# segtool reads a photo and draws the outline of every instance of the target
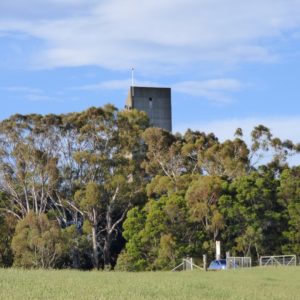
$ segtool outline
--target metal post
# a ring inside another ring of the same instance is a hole
[[[204,254],[203,257],[203,267],[204,271],[207,271],[207,255]]]
[[[228,250],[226,253],[226,269],[229,269],[230,267],[230,253]]]

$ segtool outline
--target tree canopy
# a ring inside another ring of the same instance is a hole
[[[92,268],[119,269],[132,271],[170,269],[184,256],[201,257],[204,253],[213,258],[215,240],[221,240],[224,249],[229,250],[236,255],[249,255],[256,259],[261,255],[291,253],[300,255],[300,200],[299,196],[300,174],[298,166],[289,167],[288,158],[298,152],[300,147],[289,140],[283,141],[273,136],[269,129],[261,124],[252,130],[250,145],[245,142],[242,130],[238,128],[232,140],[221,141],[212,133],[188,130],[184,133],[173,134],[158,128],[151,128],[145,113],[136,110],[118,111],[112,104],[100,108],[93,107],[82,112],[62,115],[16,115],[0,122],[0,266],[12,266],[55,268],[71,267],[87,269]],[[271,157],[267,162],[266,156]]]

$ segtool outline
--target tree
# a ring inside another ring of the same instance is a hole
[[[55,202],[54,194],[56,190],[59,178],[58,175],[56,151],[56,136],[51,136],[49,128],[52,127],[47,126],[40,115],[30,115],[28,116],[16,115],[0,123],[0,164],[1,190],[6,194],[10,201],[9,205],[4,208],[6,212],[11,214],[20,219],[24,218],[32,209],[37,214],[45,213],[51,204],[51,202]]]
[[[213,176],[202,176],[197,179],[193,181],[187,191],[186,196],[187,203],[191,217],[194,222],[200,222],[208,233],[212,233],[212,238],[215,242],[219,235],[220,230],[224,229],[224,219],[218,208],[218,203],[219,199],[222,194],[223,186],[224,182],[219,177]]]
[[[13,261],[13,255],[11,247],[11,241],[14,233],[17,220],[13,215],[9,214],[5,214],[3,208],[7,206],[8,199],[6,195],[0,192],[0,267],[9,267],[12,265]]]
[[[229,179],[233,179],[239,176],[245,175],[249,168],[249,151],[247,145],[239,138],[237,138],[232,141],[228,140],[223,143],[216,143],[204,151],[199,152],[198,157],[198,163],[201,167],[203,171],[202,172],[209,175],[214,176],[228,177]]]
[[[182,153],[185,159],[187,166],[188,172],[194,174],[203,174],[204,171],[202,163],[199,162],[199,158],[209,149],[220,142],[214,134],[210,133],[211,134],[206,134],[203,132],[195,131],[191,131],[189,128],[183,136],[184,141],[182,149]]]
[[[147,156],[148,160],[144,164],[146,170],[148,174],[153,175],[160,175],[167,176],[176,186],[176,182],[179,176],[186,171],[183,157],[181,153],[182,141],[181,137],[179,136],[176,137],[167,131],[157,128],[149,128],[144,132],[143,137],[148,147]]]
[[[262,168],[260,171],[253,171],[248,175],[235,179],[228,187],[230,193],[220,198],[219,207],[221,212],[224,216],[227,225],[222,236],[227,249],[233,249],[238,253],[255,255],[257,256],[272,253],[279,253],[281,241],[281,230],[282,232],[281,219],[282,207],[277,203],[276,193],[278,182],[274,177],[274,173],[267,169]]]
[[[101,254],[103,266],[110,269],[114,263],[112,259],[112,244],[118,233],[129,209],[135,204],[144,201],[144,176],[141,167],[143,157],[143,146],[141,140],[141,134],[148,124],[146,114],[135,110],[131,111],[119,112],[112,106],[108,105],[102,109],[91,108],[80,116],[81,123],[79,141],[84,144],[84,148],[74,154],[74,159],[79,166],[80,172],[78,188],[74,200],[68,202],[70,206],[75,209],[91,223],[94,259],[94,267],[99,268],[99,255]]]
[[[135,207],[128,211],[126,219],[123,224],[123,236],[127,242],[125,248],[121,253],[118,258],[116,268],[117,270],[128,271],[142,271],[146,269],[149,264],[147,254],[143,251],[144,249],[143,230],[145,225],[146,219],[146,211],[138,207]]]
[[[300,168],[298,167],[291,168],[293,169],[286,168],[282,173],[280,177],[280,185],[278,189],[278,194],[279,202],[283,207],[282,218],[282,222],[284,225],[283,231],[284,241],[282,251],[287,254],[291,254],[291,253],[299,255],[300,253],[300,188]]]
[[[4,216],[0,215],[0,267],[9,267],[12,265],[13,261],[13,255],[11,247],[11,243],[12,237],[14,233],[15,220],[17,220],[12,216],[8,215]]]
[[[97,238],[98,228],[98,224],[100,220],[101,216],[101,211],[102,209],[100,200],[101,198],[101,191],[99,186],[93,182],[89,182],[84,191],[80,190],[75,193],[75,202],[80,209],[81,214],[88,220],[91,227],[92,235],[92,243],[93,251],[94,267],[99,269],[99,262],[98,243]]]
[[[45,214],[41,214],[37,215],[33,212],[29,212],[26,217],[17,224],[15,234],[12,240],[12,247],[14,254],[14,265],[16,266],[30,268],[53,268],[63,252],[62,238],[61,231],[56,221],[50,221]]]
[[[295,154],[299,150],[296,145],[294,145],[292,141],[288,140],[283,141],[278,138],[273,136],[269,128],[268,128],[263,125],[258,125],[252,130],[251,135],[252,143],[250,149],[250,156],[249,158],[253,167],[258,164],[265,155],[265,153],[270,151],[272,156],[271,160],[269,163],[270,165],[282,170],[283,168],[287,166],[287,158]]]
[[[171,194],[162,196],[157,200],[152,199],[142,208],[136,207],[129,211],[126,219],[123,225],[123,236],[127,241],[125,249],[118,258],[117,268],[133,271],[171,269],[179,262],[181,258],[189,255],[198,257],[203,254],[203,245],[204,241],[203,228],[196,223],[191,221],[186,201],[182,191],[178,191]]]
[[[175,136],[168,132],[157,128],[150,128],[145,131],[143,136],[148,146],[146,169],[151,175],[163,175],[169,177],[175,184],[180,175],[187,174],[206,174],[214,176],[225,176],[232,179],[245,174],[249,168],[249,151],[245,142],[237,137],[232,141],[228,140],[221,144],[216,137],[212,134],[207,135],[198,131],[194,132],[188,130],[183,137],[178,134]]]

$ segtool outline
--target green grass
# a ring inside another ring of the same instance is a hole
[[[85,272],[64,270],[60,271],[30,270],[6,269],[0,269],[0,299],[74,299],[114,299],[123,300],[128,299],[132,300],[153,299],[204,299],[233,299],[240,300],[247,299],[255,300],[264,299],[271,300],[300,299],[300,267],[271,268],[258,268],[230,271],[208,272],[195,271],[191,272],[160,272],[138,273],[96,272]]]

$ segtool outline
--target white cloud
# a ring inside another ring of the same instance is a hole
[[[94,0],[42,0],[44,1],[37,0],[15,0],[11,1],[0,1],[0,19],[21,19],[26,20],[34,18],[37,19],[53,19],[62,17],[70,15],[80,15],[85,14],[100,1]]]
[[[229,103],[232,99],[229,93],[237,92],[242,89],[243,86],[237,79],[224,78],[222,79],[216,79],[200,81],[188,81],[178,82],[170,85],[166,84],[165,86],[171,86],[172,90],[176,92],[188,95],[195,97],[207,99],[213,102],[220,103]],[[85,85],[71,88],[71,89],[76,90],[84,90],[88,91],[101,90],[122,90],[126,91],[131,84],[131,79],[126,79],[124,80],[115,80],[103,81],[98,83]],[[161,87],[165,85],[159,83],[147,81],[135,80],[134,83],[135,86]]]
[[[132,82],[131,79],[127,79],[123,80],[115,80],[103,81],[98,83],[85,85],[71,88],[71,89],[80,90],[85,90],[89,91],[98,90],[128,90],[129,86],[131,86]],[[156,83],[148,81],[145,81],[135,80],[134,83],[135,86],[139,86],[158,87],[163,86],[159,83]]]
[[[40,89],[30,87],[26,86],[0,86],[0,90],[9,92],[18,93],[42,93],[42,90]]]
[[[36,55],[34,62],[37,67],[52,67],[95,65],[110,69],[129,70],[132,65],[136,66],[142,71],[157,70],[173,72],[208,61],[220,64],[254,61],[271,62],[277,59],[279,54],[272,47],[272,39],[280,40],[287,31],[299,29],[300,23],[300,1],[292,0],[253,0],[249,1],[231,0],[168,0],[154,1],[146,0],[142,1],[134,0],[89,1],[53,0],[39,1],[35,0],[25,1],[3,1],[0,5],[1,16],[0,31],[13,31],[28,34],[45,42],[42,51]],[[27,13],[30,7],[31,13]]]
[[[50,95],[43,90],[38,88],[34,88],[29,86],[0,86],[0,91],[4,91],[10,93],[17,94],[22,97],[20,98],[25,101],[36,102],[60,102],[73,101],[77,101],[77,97],[71,97],[65,96],[63,92],[55,92],[54,94]]]
[[[174,92],[177,92],[189,95],[208,99],[215,102],[222,103],[226,103],[231,101],[231,96],[228,95],[229,92],[237,92],[242,88],[242,84],[238,80],[232,79],[213,79],[215,80],[195,81],[186,81],[177,83],[173,85]]]
[[[237,128],[242,128],[243,130],[244,136],[247,141],[250,142],[250,134],[254,127],[261,124],[264,125],[270,129],[274,137],[278,137],[284,140],[289,139],[296,143],[300,143],[300,136],[299,132],[300,124],[300,116],[293,116],[289,117],[256,118],[232,119],[212,121],[206,122],[177,124],[174,129],[174,132],[181,132],[183,133],[189,128],[196,130],[202,131],[207,133],[212,132],[222,141],[228,139],[232,139]]]

